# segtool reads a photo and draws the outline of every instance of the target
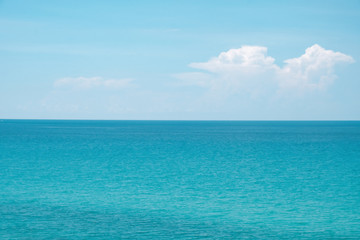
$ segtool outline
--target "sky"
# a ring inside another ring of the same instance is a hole
[[[0,0],[0,119],[100,119],[139,120],[360,120],[360,0],[336,1],[280,1],[240,0],[208,1],[202,0],[162,1],[156,0],[118,1],[16,0]]]

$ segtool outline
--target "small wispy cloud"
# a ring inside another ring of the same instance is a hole
[[[335,65],[342,63],[351,63],[355,61],[352,57],[339,52],[335,52],[331,50],[327,50],[316,44],[304,50],[306,51],[301,57],[289,59],[284,61],[285,65],[281,67],[275,64],[275,59],[267,54],[267,48],[262,46],[243,46],[237,49],[231,49],[218,55],[205,62],[201,62],[191,63],[189,66],[193,68],[206,71],[206,73],[202,72],[193,72],[180,74],[176,75],[188,85],[193,81],[193,85],[207,87],[215,91],[226,91],[237,92],[243,89],[248,92],[259,92],[259,89],[263,88],[271,83],[279,90],[283,91],[289,89],[302,92],[312,90],[324,89],[331,84],[333,80],[337,77],[334,72]]]
[[[65,87],[75,89],[83,90],[95,88],[117,89],[127,87],[133,80],[128,78],[122,79],[106,79],[102,77],[65,77],[67,78],[62,78],[55,81],[54,83],[54,87],[57,88],[63,88]]]

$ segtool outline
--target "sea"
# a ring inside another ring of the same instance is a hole
[[[0,120],[0,239],[198,239],[360,239],[360,121],[129,121],[65,120],[5,120]]]

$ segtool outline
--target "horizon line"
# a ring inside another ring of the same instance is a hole
[[[0,118],[0,121],[7,120],[31,120],[58,121],[245,121],[261,122],[270,121],[285,121],[289,122],[294,121],[304,121],[302,122],[318,121],[360,121],[360,119],[307,119],[303,120],[297,119],[271,119],[267,120],[261,119],[252,119],[248,120],[242,119],[91,119],[83,118],[85,119],[79,118],[63,118],[65,119],[57,118]]]

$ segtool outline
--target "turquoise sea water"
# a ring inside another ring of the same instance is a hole
[[[255,122],[233,121],[56,121],[34,120],[0,120],[0,239],[340,239],[358,239],[360,235],[360,122]]]

